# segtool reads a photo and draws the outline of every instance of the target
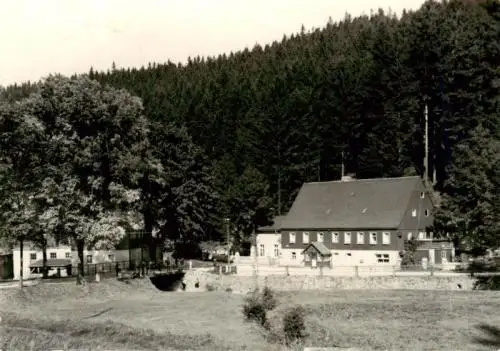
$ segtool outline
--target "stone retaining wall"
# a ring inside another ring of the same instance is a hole
[[[335,290],[368,289],[372,290],[381,289],[401,289],[424,290],[472,290],[474,285],[475,280],[467,276],[454,277],[425,276],[391,277],[392,276],[372,277],[339,277],[325,276],[321,277],[317,276],[283,276],[272,276],[258,277],[258,281],[259,287],[267,286],[278,291],[313,290]],[[220,275],[193,270],[187,272],[184,279],[187,291],[192,291],[213,289],[219,291],[224,291],[229,288],[236,293],[246,293],[253,290],[255,285],[255,278],[235,275]],[[198,282],[198,289],[194,286]]]

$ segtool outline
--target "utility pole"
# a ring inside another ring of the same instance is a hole
[[[252,230],[253,228],[252,234],[252,238],[255,244],[254,255],[254,260],[253,275],[254,279],[255,289],[256,291],[258,288],[258,256],[257,245],[256,234],[255,225],[252,224]]]
[[[128,248],[129,264],[129,270],[132,264],[132,257],[131,240],[131,235],[130,230],[127,231],[128,237]]]
[[[278,143],[278,166],[277,164],[278,170],[278,179],[277,183],[278,189],[278,215],[281,215],[281,159],[280,146]]]
[[[24,268],[23,265],[24,261],[23,252],[23,245],[24,239],[22,236],[19,240],[20,254],[20,280],[19,278],[20,284],[20,289],[23,290],[23,272]]]
[[[281,215],[281,173],[280,168],[278,168],[278,210],[278,215]]]
[[[425,148],[424,153],[424,173],[423,177],[424,183],[432,197],[432,189],[429,183],[429,134],[428,111],[428,106],[426,101],[424,109],[424,118],[425,128],[424,145]],[[432,236],[431,241],[428,247],[429,249],[428,256],[429,260],[429,264],[433,265],[435,261],[435,257],[433,257],[431,261]],[[418,217],[419,215],[418,223],[420,222],[420,216],[421,206],[419,206],[419,210]],[[420,228],[416,231],[419,233]],[[420,204],[422,201],[420,198]],[[417,223],[417,227],[419,226]],[[427,235],[427,228],[426,233]]]
[[[428,170],[429,164],[428,135],[428,107],[426,102],[424,110],[425,132],[425,136],[424,145],[425,148],[424,153],[424,181],[427,186],[428,184]]]
[[[251,221],[252,231],[252,235],[251,240],[253,248],[253,275],[255,290],[259,289],[258,288],[258,251],[256,230],[256,226],[253,222],[253,220],[250,215],[246,214],[245,217],[246,220]]]
[[[230,220],[229,218],[225,218],[227,235],[227,256],[228,270],[231,263],[230,262],[230,227],[229,229]]]
[[[436,163],[437,165],[436,158],[436,149],[434,146],[432,154],[432,159],[433,177],[433,183],[432,181],[433,186],[436,185],[437,180],[437,176]],[[433,128],[432,127],[433,141],[433,145],[435,145],[436,141],[436,133],[435,129],[434,124],[432,124]]]

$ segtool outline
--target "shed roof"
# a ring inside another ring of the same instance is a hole
[[[272,231],[272,232],[280,230],[283,222],[286,216],[282,215],[274,217],[273,222],[273,224],[271,225],[260,227],[259,226],[259,231],[263,231],[265,232]]]
[[[305,183],[300,190],[288,214],[282,224],[282,228],[293,229],[316,229],[393,228],[397,228],[401,222],[413,192],[422,181],[417,175],[412,177],[388,178],[340,181]]]
[[[326,256],[330,256],[332,255],[330,250],[321,242],[312,242],[304,249],[302,253],[303,253],[307,252],[310,248],[314,248],[320,255],[324,257]]]
[[[65,267],[71,265],[71,260],[67,259],[47,259],[47,267]],[[30,268],[44,267],[43,266],[43,260],[38,260],[30,264]]]

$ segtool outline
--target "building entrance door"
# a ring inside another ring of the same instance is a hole
[[[311,262],[311,266],[312,268],[316,268],[317,266],[317,256],[316,252],[311,252],[310,254]]]
[[[447,252],[444,250],[442,250],[441,253],[441,262],[444,264],[448,263],[448,261]]]
[[[435,249],[429,249],[429,263],[430,265],[434,265],[435,263]]]

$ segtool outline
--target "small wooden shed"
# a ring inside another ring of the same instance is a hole
[[[331,268],[331,257],[332,255],[330,250],[321,242],[312,242],[306,247],[302,253],[304,255],[304,259],[305,265],[313,268],[322,267],[327,267]]]

